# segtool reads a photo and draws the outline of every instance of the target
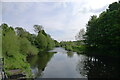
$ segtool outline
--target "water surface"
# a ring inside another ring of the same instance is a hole
[[[79,55],[75,52],[69,52],[64,49],[65,48],[58,47],[46,53],[42,52],[39,56],[35,56],[28,59],[29,63],[30,63],[33,75],[36,78],[115,78],[119,77],[119,72],[118,63],[108,62],[104,62],[98,59],[93,57],[89,57],[81,54]],[[55,52],[57,53],[54,53]],[[113,75],[114,74],[116,75]]]

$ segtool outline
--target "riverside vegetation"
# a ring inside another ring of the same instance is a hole
[[[91,17],[87,24],[86,25],[86,32],[85,32],[81,29],[78,35],[76,36],[79,38],[78,41],[72,41],[74,42],[68,41],[64,41],[60,43],[62,47],[63,47],[68,50],[73,51],[79,52],[82,53],[89,55],[96,56],[102,56],[118,58],[120,57],[119,51],[120,53],[120,0],[119,2],[115,2],[109,5],[108,9],[105,10],[107,11],[103,11],[98,17],[95,15],[91,16]]]
[[[13,27],[9,27],[7,24],[3,24],[0,26],[2,29],[2,46],[4,61],[5,64],[4,65],[5,72],[9,75],[7,76],[13,75],[11,71],[10,73],[10,70],[19,69],[20,69],[22,73],[26,74],[26,77],[31,77],[32,75],[31,76],[31,71],[30,66],[26,59],[28,56],[32,56],[40,54],[41,51],[49,50],[53,48],[55,46],[55,42],[57,44],[59,43],[55,40],[54,40],[44,31],[42,26],[38,25],[34,25],[35,33],[36,31],[37,35],[33,34],[32,34],[28,32],[24,29],[20,27],[16,27],[15,30]]]
[[[91,18],[88,22],[87,24],[87,28],[84,38],[85,36],[85,44],[87,48],[88,51],[91,50],[97,51],[97,53],[95,52],[96,53],[92,52],[88,54],[90,55],[101,56],[113,57],[117,58],[118,57],[119,59],[120,55],[120,0],[119,2],[115,2],[109,5],[108,9],[105,10],[107,11],[103,11],[99,16],[100,17],[98,17],[94,15]]]
[[[21,69],[22,71],[22,72],[26,73],[28,77],[32,76],[30,66],[26,59],[26,57],[40,54],[41,51],[47,51],[55,47],[55,46],[59,46],[63,47],[67,50],[70,51],[74,51],[79,53],[83,53],[87,55],[98,56],[110,57],[119,58],[120,56],[119,52],[120,48],[120,2],[115,2],[111,4],[110,4],[108,8],[97,17],[96,15],[91,16],[91,17],[86,26],[86,31],[85,33],[82,29],[77,36],[78,36],[78,40],[76,41],[61,41],[60,43],[55,40],[52,39],[44,30],[42,26],[38,25],[34,25],[35,33],[36,31],[37,35],[29,33],[27,31],[20,27],[14,28],[10,27],[9,28],[7,24],[3,24],[1,25],[2,29],[2,42],[3,56],[5,60],[5,63],[4,68],[7,74],[10,75],[12,74],[8,71],[14,69]],[[82,40],[81,38],[82,36]]]

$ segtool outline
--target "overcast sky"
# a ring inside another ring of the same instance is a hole
[[[80,29],[85,28],[88,20],[89,20],[90,16],[94,15],[98,15],[103,11],[109,7],[107,6],[113,2],[117,1],[119,0],[81,0],[69,1],[65,0],[59,1],[52,0],[52,2],[45,0],[47,1],[43,1],[39,2],[36,0],[36,2],[31,2],[33,1],[29,0],[29,2],[12,2],[15,0],[10,1],[8,0],[4,0],[6,1],[2,2],[2,23],[6,23],[11,26],[16,27],[22,27],[31,33],[34,33],[33,26],[33,25],[38,24],[38,25],[42,25],[47,33],[51,35],[51,37],[59,41],[65,40],[63,41],[70,40],[75,40],[75,36],[79,31]]]

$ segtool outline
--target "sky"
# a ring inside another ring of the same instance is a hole
[[[6,23],[10,26],[15,27],[22,27],[31,33],[35,33],[33,27],[33,25],[37,25],[35,24],[41,25],[43,26],[45,31],[49,34],[50,34],[53,39],[60,41],[71,41],[75,40],[75,37],[78,32],[83,28],[85,29],[87,23],[90,18],[90,16],[95,15],[99,16],[100,13],[108,8],[108,5],[119,0],[73,0],[58,0],[43,0],[22,0],[6,0],[2,1],[2,7],[0,2],[0,17],[2,14],[2,23]]]

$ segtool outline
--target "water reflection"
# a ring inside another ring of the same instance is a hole
[[[79,62],[77,66],[78,69],[80,74],[85,75],[89,78],[87,79],[96,78],[119,78],[120,74],[120,71],[118,63],[119,64],[117,61],[113,62],[115,61],[110,61],[110,62],[106,60],[104,62],[104,60],[104,59],[103,59],[99,60],[101,59],[97,59],[93,57],[88,57],[84,60]],[[81,66],[81,63],[85,64],[84,65],[84,70],[85,71],[81,72],[82,70],[80,66]],[[102,60],[103,60],[103,61],[100,61]]]
[[[46,53],[40,53],[40,55],[39,56],[35,56],[28,59],[29,62],[31,66],[32,72],[34,77],[39,78],[89,78],[87,79],[96,78],[119,78],[120,74],[119,63],[116,61],[112,61],[114,60],[108,61],[111,59],[95,58],[97,57],[86,56],[81,54],[79,55],[75,52],[69,52],[67,51],[63,48],[56,48]],[[55,52],[57,53],[52,53]]]
[[[68,57],[72,58],[74,54],[73,52],[69,51],[68,50],[67,55]]]
[[[54,52],[50,52],[44,53],[46,52],[41,52],[39,56],[35,56],[28,58],[28,62],[30,63],[32,71],[34,77],[38,77],[43,75],[43,73],[42,73],[47,65],[47,64],[55,53]]]
[[[84,57],[82,55],[80,56],[77,55],[76,52],[69,52],[67,51],[63,48],[56,48],[52,50],[47,53],[41,54],[39,56],[35,56],[28,59],[29,63],[30,63],[33,75],[36,78],[85,78],[87,77],[80,74],[79,73],[76,69],[76,67],[78,60],[83,58],[84,60]],[[53,52],[58,52],[55,54],[51,52]],[[83,65],[82,63],[80,67],[83,67]]]

